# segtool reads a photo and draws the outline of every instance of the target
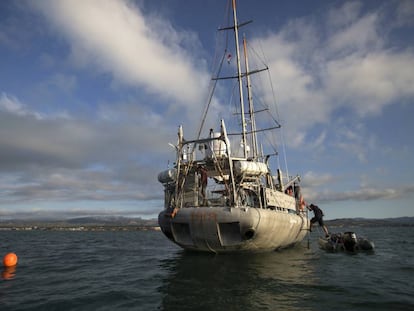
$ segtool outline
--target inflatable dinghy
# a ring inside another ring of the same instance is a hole
[[[330,252],[334,252],[343,251],[347,252],[370,251],[374,251],[375,247],[373,242],[365,238],[361,237],[357,237],[354,232],[346,232],[342,233],[336,233],[326,237],[319,237],[319,244],[320,248]]]

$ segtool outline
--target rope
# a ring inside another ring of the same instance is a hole
[[[212,79],[212,82],[213,84],[210,91],[206,108],[203,113],[201,122],[197,136],[197,139],[199,139],[207,116],[212,100],[214,93],[218,80],[214,79]],[[221,59],[219,67],[215,76],[219,76],[218,75],[221,70],[225,57],[227,53],[227,49],[225,49],[224,53]]]
[[[227,31],[225,31],[225,45],[224,52],[219,63],[217,70],[212,74],[213,78],[211,81],[212,83],[208,97],[206,107],[202,115],[200,125],[197,136],[197,139],[199,139],[204,126],[207,115],[211,104],[216,87],[218,80],[216,79],[219,75],[221,71],[223,63],[228,51],[228,44],[229,40]],[[224,19],[223,24],[228,24],[230,19],[230,14],[231,10],[230,1],[228,1],[226,9],[226,13]],[[217,32],[216,39],[217,44],[216,45],[215,54],[212,68],[215,68],[216,64],[215,60],[219,59],[218,58],[219,41],[217,37],[219,32]]]

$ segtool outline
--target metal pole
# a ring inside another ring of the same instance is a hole
[[[236,46],[237,64],[237,71],[239,87],[240,99],[241,114],[242,132],[242,140],[244,152],[244,157],[247,158],[247,152],[246,129],[246,124],[244,112],[243,88],[242,85],[242,75],[240,59],[240,54],[238,28],[238,24],[236,10],[236,0],[232,1],[233,12],[234,24],[235,42]]]

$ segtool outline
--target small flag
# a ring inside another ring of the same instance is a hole
[[[227,63],[230,64],[232,57],[231,53],[228,53],[227,58]]]

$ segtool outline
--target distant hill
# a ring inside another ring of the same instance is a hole
[[[333,227],[338,227],[347,226],[345,227],[353,226],[376,227],[388,227],[393,226],[391,227],[402,226],[414,226],[414,217],[399,217],[397,218],[374,219],[364,218],[346,218],[329,220],[325,220],[326,225]]]
[[[60,220],[52,219],[14,219],[4,220],[0,219],[0,225],[7,226],[42,226],[46,227],[51,226],[114,226],[120,227],[125,226],[148,227],[154,227],[159,225],[157,219],[152,219],[132,218],[120,216],[90,216],[88,217],[78,217]]]
[[[105,225],[128,226],[158,226],[158,221],[155,219],[148,219],[150,220],[139,218],[131,218],[119,216],[104,216],[100,217],[98,216],[94,217],[83,217],[73,218],[63,221],[68,224],[85,225]]]

